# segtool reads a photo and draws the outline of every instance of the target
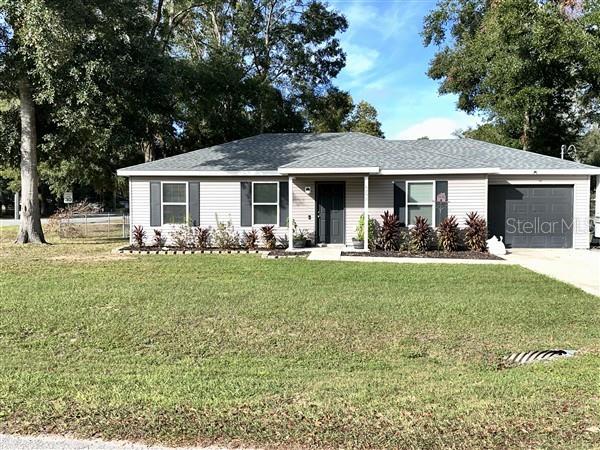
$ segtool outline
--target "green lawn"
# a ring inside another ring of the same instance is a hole
[[[508,266],[418,265],[312,262],[301,260],[264,260],[254,256],[221,255],[119,256],[108,253],[118,243],[89,243],[61,241],[47,248],[12,246],[12,232],[3,231],[0,243],[0,431],[19,433],[47,432],[181,444],[200,443],[299,447],[504,448],[508,447],[587,448],[600,445],[599,381],[600,353],[600,300],[581,291],[520,268]],[[559,347],[580,350],[576,358],[501,370],[500,358],[512,352]]]

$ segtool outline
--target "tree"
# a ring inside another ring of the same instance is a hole
[[[363,100],[355,107],[346,127],[347,131],[359,132],[383,138],[384,134],[381,128],[381,124],[377,118],[377,110],[370,104]]]
[[[311,98],[307,100],[307,113],[310,130],[318,133],[327,132],[340,132],[344,131],[350,115],[354,108],[353,100],[348,92],[339,89],[335,87],[330,87],[323,96],[309,94]]]
[[[591,165],[600,166],[600,128],[596,125],[591,129],[582,137],[579,140],[576,146],[577,148],[576,152],[577,158],[580,162]]]
[[[135,2],[76,1],[58,0],[52,2],[25,0],[14,1],[0,0],[0,81],[0,97],[19,106],[0,110],[0,127],[20,134],[21,196],[22,200],[21,221],[17,242],[45,242],[41,226],[38,192],[39,178],[38,161],[55,185],[63,187],[76,180],[87,180],[98,186],[114,180],[114,169],[131,158],[150,128],[148,124],[163,123],[172,128],[172,123],[164,119],[168,93],[166,76],[168,72],[155,43],[147,39],[151,23],[145,10]],[[2,154],[2,164],[14,164],[14,149]],[[19,110],[20,122],[15,122],[15,109]]]
[[[509,147],[520,149],[520,143],[518,138],[511,138],[511,133],[499,124],[491,123],[485,123],[475,127],[471,127],[464,130],[457,130],[454,134],[459,138],[469,138]]]
[[[449,93],[458,94],[458,108],[469,113],[482,112],[496,132],[503,134],[502,139],[518,139],[521,148],[558,156],[561,144],[572,142],[585,125],[598,113],[598,93],[600,89],[600,37],[597,26],[600,19],[599,2],[546,0],[442,0],[426,18],[423,33],[425,45],[436,45],[441,47],[432,61],[428,73],[431,78],[441,81],[439,92],[443,94]],[[480,131],[487,133],[493,129],[488,128]]]

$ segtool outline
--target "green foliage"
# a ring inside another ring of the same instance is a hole
[[[505,146],[515,148],[522,148],[518,138],[511,138],[511,132],[501,125],[492,123],[485,123],[475,127],[471,127],[464,130],[457,130],[455,134],[460,138],[468,138]]]
[[[377,230],[377,223],[375,219],[371,217],[369,217],[368,241],[368,245],[370,249],[373,249],[375,246]],[[360,215],[355,231],[356,237],[357,240],[362,241],[364,240],[364,214]]]
[[[359,132],[382,138],[385,136],[381,128],[381,124],[378,119],[376,109],[369,103],[363,100],[356,105],[352,114],[348,121],[346,128],[348,131]]]
[[[600,128],[597,126],[588,131],[584,136],[580,138],[576,146],[577,147],[576,154],[577,158],[580,162],[596,166],[600,166]]]
[[[335,87],[330,87],[324,95],[320,96],[308,95],[308,120],[312,131],[320,133],[323,132],[340,132],[345,131],[348,118],[354,107],[350,94]]]
[[[600,36],[597,26],[600,20],[600,5],[594,1],[578,2],[575,8],[568,6],[573,2],[559,1],[509,0],[491,2],[486,0],[443,0],[425,19],[423,34],[426,45],[436,44],[440,47],[429,68],[429,77],[441,81],[439,92],[458,94],[458,108],[470,113],[482,112],[494,129],[481,130],[485,140],[514,143],[517,139],[522,148],[557,156],[563,143],[571,144],[583,127],[598,114],[598,95],[600,84]]]
[[[197,226],[199,227],[195,227],[194,234],[196,247],[202,250],[207,248],[210,246],[211,236],[211,229],[203,227]]]
[[[315,448],[460,448],[594,448],[598,434],[584,430],[597,426],[599,347],[598,298],[571,286],[512,265],[417,264],[373,264],[361,262],[316,262],[293,259],[273,260],[244,255],[139,256],[124,259],[110,254],[114,241],[99,246],[51,238],[56,244],[45,249],[13,247],[14,233],[2,234],[2,289],[0,389],[3,433],[23,434],[45,432],[111,439],[133,439],[174,446],[302,447],[306,443]],[[504,356],[521,349],[540,349],[545,344],[590,350],[574,358],[498,372],[497,364]]]

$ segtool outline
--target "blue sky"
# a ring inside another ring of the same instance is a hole
[[[451,138],[453,130],[476,124],[477,118],[456,110],[454,96],[437,94],[438,82],[428,78],[426,74],[429,62],[435,53],[435,47],[424,48],[420,34],[424,16],[437,5],[435,0],[381,0],[377,1],[353,0],[330,1],[331,6],[345,15],[349,24],[347,32],[340,35],[342,47],[347,52],[347,64],[334,83],[339,87],[350,92],[355,102],[365,99],[375,106],[378,111],[383,130],[387,139],[413,139],[423,136],[434,138]]]

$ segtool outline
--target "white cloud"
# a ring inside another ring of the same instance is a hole
[[[378,58],[379,58],[379,51],[371,48],[350,44],[346,44],[344,48],[347,54],[346,67],[342,70],[352,77],[357,76],[369,71],[374,68]]]
[[[475,126],[478,122],[477,117],[463,115],[465,116],[452,118],[444,117],[434,117],[423,120],[395,133],[385,134],[390,139],[417,139],[426,136],[432,139],[444,139],[455,138],[452,133],[459,129],[464,129],[470,126]]]

